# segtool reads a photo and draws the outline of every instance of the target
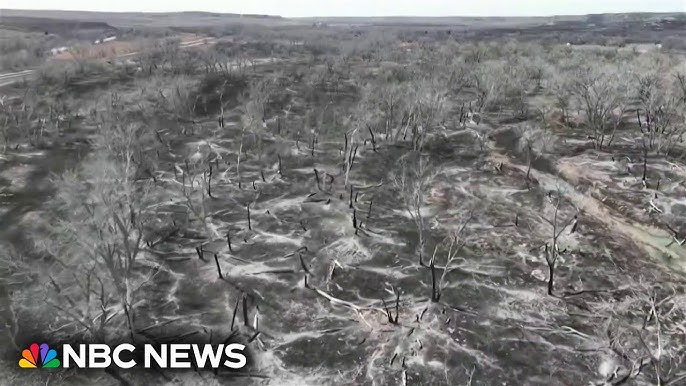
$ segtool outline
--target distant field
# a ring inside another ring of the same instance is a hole
[[[224,14],[198,12],[168,13],[120,13],[48,10],[18,10],[0,9],[1,18],[12,18],[25,17],[74,21],[94,23],[106,23],[115,27],[187,27],[210,26],[220,26],[230,22],[272,24],[285,24],[294,22],[275,16]]]
[[[670,16],[684,18],[684,14],[672,13],[620,13],[618,14],[575,15],[537,16],[511,17],[479,16],[456,16],[434,17],[397,16],[383,17],[318,17],[294,18],[293,20],[313,21],[337,23],[352,23],[375,24],[383,23],[404,24],[434,24],[438,25],[461,24],[468,24],[473,25],[484,24],[497,25],[513,24],[515,25],[549,23],[554,22],[586,21],[591,20],[596,21],[601,20],[607,22],[634,21],[641,21],[658,20]]]
[[[116,40],[99,44],[92,44],[84,45],[76,49],[72,49],[57,54],[53,58],[59,60],[88,59],[93,59],[112,58],[132,55],[141,49],[141,41],[125,41]],[[192,44],[196,42],[197,45],[204,45],[201,36],[192,34],[181,34],[176,36],[181,44]]]
[[[87,21],[38,17],[8,16],[3,11],[0,17],[0,26],[6,29],[11,29],[37,31],[63,31],[71,29],[89,29],[93,30],[100,29],[113,29],[115,28],[104,22],[96,21]]]
[[[387,26],[396,25],[405,25],[448,26],[483,27],[526,26],[539,25],[555,21],[585,21],[587,16],[557,16],[553,17],[329,17],[295,18],[294,20],[313,23],[326,23],[332,25],[383,25]]]
[[[193,35],[197,33],[208,36],[218,37],[244,33],[245,29],[253,29],[256,34],[271,33],[278,29],[278,35],[289,36],[287,40],[302,41],[304,36],[314,33],[334,36],[345,31],[360,39],[380,29],[394,29],[408,41],[433,40],[479,41],[494,39],[509,39],[581,45],[595,45],[660,44],[673,49],[686,49],[686,13],[647,13],[536,17],[338,17],[284,18],[277,16],[226,14],[199,12],[165,13],[121,13],[39,10],[0,10],[0,50],[3,54],[0,66],[3,70],[19,70],[40,64],[51,49],[63,47],[81,47],[78,54],[73,50],[59,54],[57,59],[71,59],[76,55],[89,58],[99,58],[119,56],[136,51],[136,40],[140,38],[157,38],[175,36],[180,33]],[[90,47],[92,41],[113,35],[120,37],[117,42]]]
[[[55,59],[62,60],[72,60],[76,58],[82,59],[85,58],[103,58],[120,56],[137,51],[138,47],[134,42],[126,41],[114,41],[85,47],[79,50],[71,50],[60,53],[54,56]]]
[[[686,13],[637,13],[615,14],[516,17],[477,17],[469,16],[425,17],[323,17],[289,18],[267,15],[249,15],[201,12],[153,13],[127,12],[122,13],[48,10],[24,10],[0,9],[0,18],[39,18],[73,22],[104,23],[117,27],[134,27],[138,26],[155,27],[182,27],[215,26],[233,22],[254,24],[287,25],[322,23],[333,25],[370,25],[389,26],[393,25],[436,26],[460,26],[476,28],[495,28],[520,27],[566,23],[612,23],[635,22],[653,22],[668,18],[679,20],[686,20]]]

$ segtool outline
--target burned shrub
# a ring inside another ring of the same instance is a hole
[[[248,84],[247,77],[236,74],[209,73],[204,75],[193,92],[193,96],[191,100],[199,100],[195,112],[199,115],[212,115],[221,111],[222,107],[228,108],[232,108],[238,105],[241,95],[247,90]]]

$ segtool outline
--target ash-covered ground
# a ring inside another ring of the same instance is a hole
[[[686,256],[685,145],[686,65],[682,51],[641,46],[579,46],[496,40],[484,43],[380,37],[352,40],[347,49],[328,32],[310,32],[305,44],[291,44],[283,57],[244,59],[239,48],[221,43],[195,51],[163,46],[129,64],[84,61],[6,88],[2,114],[4,146],[0,155],[0,234],[3,280],[1,305],[4,384],[429,385],[679,385],[686,381]],[[249,346],[253,362],[239,373],[196,371],[18,371],[19,349],[38,338],[46,341],[157,342],[187,339],[221,344],[229,335]]]

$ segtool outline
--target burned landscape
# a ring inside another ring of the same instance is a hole
[[[105,16],[36,14],[3,14],[3,71],[31,70],[0,83],[0,239],[3,384],[264,385],[686,385],[686,63],[684,14],[595,15],[567,18],[404,20],[288,19],[253,16],[240,19],[211,14],[178,25],[158,14],[146,28],[119,15],[109,23]],[[162,342],[187,339],[217,343],[232,339],[248,345],[252,362],[244,371],[22,371],[15,366],[21,348],[35,341]],[[35,32],[42,19],[49,26],[86,24],[82,33]],[[117,35],[117,47],[92,54],[96,39]],[[55,40],[70,47],[54,56],[43,53]]]

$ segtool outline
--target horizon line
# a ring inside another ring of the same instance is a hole
[[[9,8],[0,8],[0,18],[2,15],[1,11],[5,10],[12,11],[45,12],[69,12],[127,14],[125,13],[138,14],[169,14],[192,13],[201,13],[221,15],[254,16],[263,16],[286,19],[303,19],[326,18],[438,18],[536,18],[582,16],[605,15],[642,14],[684,14],[686,17],[686,11],[632,11],[620,12],[586,13],[546,14],[512,15],[367,15],[363,16],[359,15],[328,15],[306,16],[284,16],[275,14],[222,12],[203,10],[161,11],[143,11],[129,10],[117,11],[95,10],[71,9],[31,9]]]

